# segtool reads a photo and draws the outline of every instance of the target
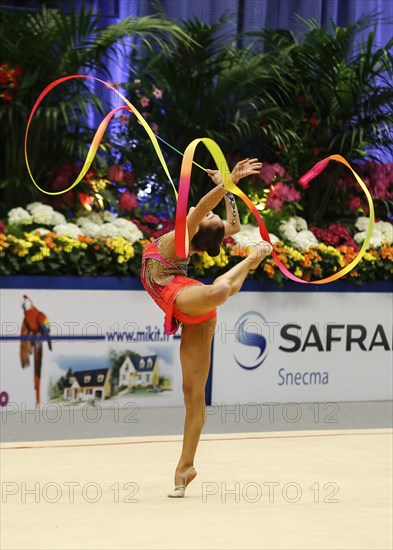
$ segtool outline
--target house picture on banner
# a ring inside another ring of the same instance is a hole
[[[112,349],[109,355],[109,361],[110,367],[105,368],[77,370],[78,365],[83,365],[84,360],[83,356],[76,360],[74,370],[70,367],[65,376],[60,377],[55,383],[51,382],[50,395],[51,401],[73,403],[93,401],[102,401],[110,399],[139,395],[139,396],[171,390],[172,382],[169,377],[160,376],[159,367],[159,358],[157,354],[143,355],[131,350],[119,352]]]

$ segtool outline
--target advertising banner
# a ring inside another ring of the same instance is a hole
[[[212,404],[239,404],[277,402],[281,403],[298,402],[388,400],[392,398],[392,297],[391,293],[289,292],[246,292],[232,296],[227,303],[220,307],[214,342],[214,367],[212,383]]]
[[[107,290],[47,290],[46,289],[4,289],[0,291],[1,330],[0,339],[1,348],[0,357],[1,364],[0,397],[2,407],[9,403],[23,404],[29,410],[52,402],[62,407],[83,405],[87,403],[102,406],[123,406],[131,402],[141,406],[174,406],[183,404],[179,350],[179,339],[165,334],[163,330],[163,319],[164,315],[144,291],[132,290],[123,291]]]

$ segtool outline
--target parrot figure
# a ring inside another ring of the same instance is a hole
[[[27,336],[31,335],[40,337],[40,335],[49,336],[50,329],[48,317],[36,308],[28,296],[23,295],[23,300],[22,307],[24,311],[24,317],[21,330],[21,336]],[[21,365],[24,368],[30,365],[30,355],[33,354],[34,360],[34,382],[36,398],[36,403],[40,404],[40,383],[42,363],[43,345],[43,340],[39,339],[21,339],[20,352]],[[52,349],[52,344],[50,339],[47,340],[50,351]]]

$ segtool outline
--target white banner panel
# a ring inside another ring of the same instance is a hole
[[[269,292],[240,292],[219,308],[218,322],[214,343],[214,367],[212,385],[212,404],[238,404],[277,402],[282,403],[297,402],[387,400],[392,398],[392,295],[388,293]]]
[[[0,390],[2,407],[6,401],[24,405],[27,409],[34,408],[37,398],[35,375],[39,375],[40,404],[55,403],[63,407],[93,403],[103,406],[122,406],[131,402],[141,406],[174,406],[183,404],[179,350],[179,340],[165,334],[163,330],[163,313],[144,291],[82,290],[48,290],[26,289],[4,289],[0,291],[1,325],[1,379]],[[50,335],[45,338],[45,317],[49,321]]]

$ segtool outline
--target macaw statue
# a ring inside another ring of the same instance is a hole
[[[34,380],[36,399],[36,403],[40,404],[40,383],[42,363],[43,345],[43,340],[38,337],[41,335],[48,337],[50,330],[49,321],[46,315],[35,307],[29,297],[24,294],[23,299],[22,307],[24,311],[24,317],[21,332],[21,336],[37,336],[37,339],[21,339],[20,352],[21,365],[24,368],[30,365],[30,355],[33,354],[34,360]],[[49,349],[52,350],[52,345],[51,340],[47,338]]]

